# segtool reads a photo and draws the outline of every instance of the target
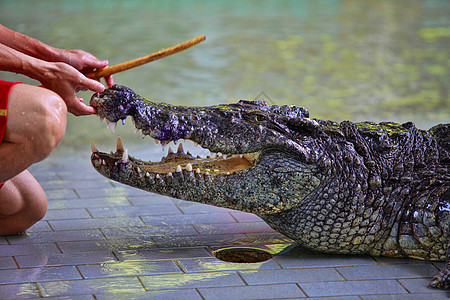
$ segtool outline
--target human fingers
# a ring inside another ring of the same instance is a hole
[[[113,75],[112,75],[105,77],[105,80],[108,87],[112,87],[114,84],[114,80]]]
[[[78,87],[80,89],[86,89],[91,90],[91,91],[100,93],[104,91],[105,89],[104,85],[98,81],[84,77],[80,83]]]
[[[96,110],[92,107],[87,105],[84,103],[84,99],[80,98],[76,98],[76,100],[71,102],[68,106],[68,111],[74,115],[77,116],[87,115],[96,114]]]
[[[71,50],[67,51],[67,57],[66,62],[74,67],[78,70],[83,72],[87,72],[91,71],[95,69],[99,69],[108,66],[108,60],[100,60],[92,54],[82,50],[74,49],[76,50]]]

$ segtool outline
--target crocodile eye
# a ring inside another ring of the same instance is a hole
[[[257,122],[261,122],[266,120],[265,116],[259,115],[255,115],[255,121]]]

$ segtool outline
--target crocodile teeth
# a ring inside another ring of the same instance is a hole
[[[116,147],[117,151],[123,151],[124,149],[121,137],[118,137],[117,140],[117,145]]]
[[[181,166],[179,165],[177,165],[176,172],[182,172]]]
[[[188,163],[186,166],[186,171],[191,172],[193,169],[191,163]]]
[[[196,171],[197,174],[200,174],[201,172],[199,168],[197,168]]]
[[[91,149],[93,153],[98,152],[100,151],[96,148],[96,147],[93,141],[91,143]]]
[[[114,133],[117,126],[117,122],[109,122],[109,124],[108,124],[112,134],[113,133]]]
[[[129,160],[128,155],[128,151],[129,150],[125,149],[122,156],[122,162],[124,163],[128,163]]]

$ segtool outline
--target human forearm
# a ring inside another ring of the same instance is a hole
[[[32,38],[20,33],[16,32],[5,27],[0,24],[0,44],[7,46],[16,50],[20,52],[39,59],[50,62],[66,62],[65,59],[64,50],[58,49],[48,45],[36,39]]]
[[[18,51],[3,44],[0,44],[0,70],[3,71],[13,72],[19,74],[25,75],[36,80],[41,81],[43,71],[49,64],[44,61],[38,59],[25,54]]]

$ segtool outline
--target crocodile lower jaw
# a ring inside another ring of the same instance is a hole
[[[170,147],[167,156],[163,157],[160,162],[153,162],[140,160],[128,155],[128,150],[124,148],[120,136],[117,140],[116,151],[108,154],[99,151],[92,142],[91,147],[92,153],[91,160],[93,165],[98,170],[105,166],[112,167],[116,167],[120,165],[129,164],[139,177],[153,175],[168,175],[177,172],[185,172],[198,174],[215,177],[219,175],[226,176],[253,167],[258,159],[259,152],[240,154],[222,154],[205,157],[205,158],[192,156],[189,152],[185,153],[181,142],[176,153]]]

